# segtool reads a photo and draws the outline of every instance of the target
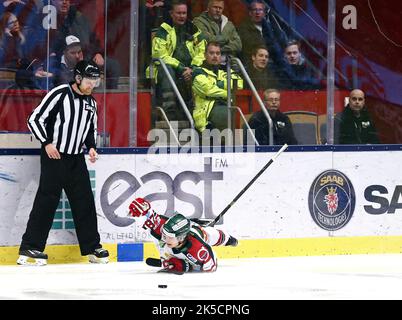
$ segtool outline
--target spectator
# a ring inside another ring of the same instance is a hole
[[[192,21],[202,32],[208,42],[217,42],[221,47],[221,51],[222,55],[221,64],[226,64],[227,56],[232,57],[238,57],[241,51],[242,47],[241,39],[240,38],[233,23],[223,14],[225,4],[225,0],[209,0],[207,11],[202,13]]]
[[[335,120],[335,143],[342,144],[376,144],[380,143],[374,123],[370,116],[367,108],[365,105],[365,95],[363,91],[358,89],[355,89],[350,92],[348,104],[342,112],[336,115]]]
[[[252,50],[258,46],[265,45],[270,53],[272,61],[276,64],[281,57],[277,54],[280,52],[280,48],[287,42],[287,36],[280,27],[275,17],[270,13],[270,9],[263,0],[253,0],[249,5],[249,16],[239,25],[238,32],[242,42],[242,55],[243,61],[247,64],[251,63]]]
[[[147,13],[146,18],[148,27],[151,27],[151,31],[155,31],[160,25],[163,22],[164,18],[165,5],[165,1],[153,0],[146,0],[145,2],[145,6],[147,9]]]
[[[139,85],[142,86],[148,85],[145,81],[146,68],[151,62],[151,52],[152,40],[155,35],[156,31],[163,21],[167,11],[166,6],[166,1],[148,0],[141,0],[139,8],[139,22],[142,27],[138,29],[138,39],[141,50],[138,51],[138,55],[137,59],[138,63]]]
[[[145,0],[145,6],[148,10],[149,18],[152,18],[152,29],[155,28],[159,27],[159,26],[163,21],[163,9],[165,4],[164,1]]]
[[[10,89],[40,89],[47,88],[47,83],[52,80],[53,74],[45,70],[44,69],[43,64],[39,59],[34,59],[31,61],[25,59],[21,59],[19,65],[19,67],[16,72],[15,77],[15,84],[7,88]]]
[[[43,6],[43,0],[2,0],[0,7],[0,13],[2,14],[7,11],[8,11],[14,14],[22,25],[34,28],[38,26],[41,23],[39,14],[39,10],[41,10]]]
[[[88,19],[74,6],[72,6],[70,0],[51,0],[57,11],[57,29],[49,29],[50,33],[50,51],[51,55],[62,56],[65,45],[65,38],[70,35],[73,35],[80,39],[82,49],[85,54],[84,59],[87,60],[91,60],[96,63],[103,73],[106,73],[106,88],[114,89],[117,88],[120,74],[120,66],[117,61],[108,57],[104,58],[104,51],[101,47],[100,42],[95,33],[91,30],[91,26]]]
[[[16,71],[15,78],[15,84],[10,87],[14,89],[18,88],[23,89],[39,89],[41,86],[37,83],[42,79],[46,79],[50,74],[44,70],[40,61],[33,56],[30,45],[27,40],[31,37],[33,31],[29,28],[21,28],[19,21],[13,13],[5,11],[0,20],[0,66],[2,67],[11,69]]]
[[[63,54],[60,59],[56,56],[51,57],[51,70],[54,75],[53,86],[57,86],[61,84],[65,84],[74,81],[74,71],[76,64],[84,59],[80,39],[72,35],[70,35],[65,38],[65,47],[63,51]]]
[[[264,103],[271,118],[273,123],[273,141],[274,145],[281,145],[285,144],[292,145],[297,145],[297,141],[294,134],[292,124],[288,116],[280,112],[280,92],[275,89],[267,89],[264,93]],[[250,128],[255,130],[255,137],[260,145],[269,145],[269,123],[262,110],[261,110],[254,113],[249,121]],[[247,142],[247,131],[245,126],[243,129],[243,141]]]
[[[245,16],[248,15],[247,8],[248,4],[246,4],[244,0],[227,0],[226,2],[227,6],[225,6],[225,12],[226,16],[230,17],[232,23],[236,26],[240,24],[244,19]],[[208,6],[208,0],[191,0],[191,11],[194,17],[198,16],[203,12],[207,10]]]
[[[300,49],[301,47],[300,42],[291,39],[288,43],[284,51],[284,57],[281,62],[277,67],[278,73],[278,77],[281,83],[280,87],[284,89],[301,90],[307,90],[318,89],[321,87],[319,78],[314,72],[312,66],[308,65],[306,60],[303,56]]]
[[[29,59],[28,56],[29,52],[26,46],[26,37],[21,28],[19,22],[17,18],[13,13],[6,11],[1,18],[0,23],[0,65],[7,68],[18,69],[20,65],[20,60],[25,59]]]
[[[269,59],[269,54],[268,49],[264,46],[258,46],[253,50],[252,57],[252,63],[246,66],[247,72],[257,91],[266,89],[267,88],[274,88],[278,86],[278,82],[275,74],[273,70],[273,66]],[[248,82],[246,86],[246,88],[249,88]]]
[[[161,24],[152,42],[152,57],[162,59],[165,63],[191,113],[192,110],[192,102],[191,83],[193,70],[195,66],[200,66],[204,59],[206,40],[202,37],[201,32],[194,24],[187,19],[187,4],[182,1],[173,1],[170,13],[170,19]],[[157,86],[157,96],[160,104],[170,120],[178,120],[185,119],[181,106],[177,105],[176,97],[172,87],[160,64],[156,63],[154,78],[156,78]]]
[[[206,129],[215,129],[223,130],[227,128],[227,118],[228,114],[227,103],[227,75],[225,71],[218,69],[221,62],[221,53],[220,44],[211,41],[207,46],[205,54],[205,61],[201,68],[197,68],[194,72],[193,79],[193,91],[195,102],[195,108],[193,114],[196,129],[201,133]],[[238,89],[243,87],[243,80],[233,72],[232,77],[233,80],[237,79]]]

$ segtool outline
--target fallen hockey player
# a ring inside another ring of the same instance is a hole
[[[142,227],[149,231],[156,243],[162,260],[149,258],[147,261],[154,261],[150,265],[164,267],[161,271],[181,274],[181,273],[193,271],[206,272],[214,272],[217,268],[217,260],[211,246],[237,246],[238,241],[226,232],[212,227],[206,227],[188,219],[181,214],[177,213],[173,216],[169,218],[165,216],[157,214],[151,207],[149,202],[142,198],[136,198],[129,206],[129,216],[136,218],[144,216],[147,218]]]

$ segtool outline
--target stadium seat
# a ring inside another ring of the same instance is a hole
[[[292,123],[295,136],[297,140],[299,145],[314,145],[319,143],[318,130],[317,131],[318,125],[318,117],[317,113],[313,112],[303,111],[291,111],[287,112],[284,112],[289,118]]]
[[[0,68],[0,89],[4,89],[7,88],[12,85],[15,84],[15,80],[16,70],[14,70],[6,68]]]

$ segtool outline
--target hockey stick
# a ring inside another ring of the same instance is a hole
[[[165,273],[178,275],[182,275],[185,273],[181,271],[174,271],[167,268],[163,268],[163,269],[158,270],[157,273]]]
[[[258,178],[276,159],[288,146],[287,144],[284,144],[280,149],[269,161],[253,178],[236,196],[222,211],[214,220],[207,224],[207,226],[213,227],[223,216],[236,202]]]
[[[208,223],[204,220],[192,219],[191,220],[200,224],[203,226],[214,226],[222,217],[235,203],[244,193],[258,178],[276,159],[283,151],[287,149],[288,145],[284,144],[280,149],[269,161],[257,174],[239,193],[225,209],[213,220]],[[147,265],[154,267],[161,267],[162,263],[160,259],[154,258],[147,258],[145,261]],[[163,268],[160,272],[166,272]]]
[[[146,264],[153,267],[162,267],[162,263],[160,259],[156,258],[147,258],[145,261]]]

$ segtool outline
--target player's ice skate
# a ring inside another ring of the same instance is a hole
[[[238,241],[235,237],[231,236],[230,236],[228,240],[225,244],[225,246],[231,246],[236,247],[238,245]]]
[[[88,256],[89,262],[93,263],[104,264],[108,263],[109,261],[109,253],[106,249],[100,248],[96,249],[95,250],[91,255],[90,253]]]
[[[17,261],[17,264],[22,265],[28,265],[43,266],[47,264],[47,260],[48,258],[47,254],[37,250],[20,250],[19,253],[19,257]]]

